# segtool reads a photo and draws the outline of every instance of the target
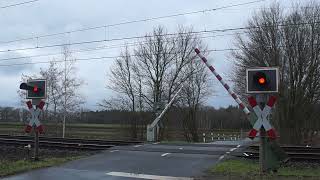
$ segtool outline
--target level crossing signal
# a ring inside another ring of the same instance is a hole
[[[278,79],[279,77],[278,72],[278,68],[272,67],[267,67],[265,68],[251,68],[247,69],[246,73],[247,87],[247,93],[274,93],[278,92]]]
[[[46,80],[42,79],[38,79],[34,80],[30,80],[26,83],[21,83],[20,85],[20,89],[25,90],[27,90],[26,99],[46,99]]]
[[[276,101],[276,96],[272,96],[273,94],[278,92],[279,81],[278,68],[270,67],[265,67],[251,68],[246,70],[246,92],[252,94],[248,100],[251,106],[255,113],[250,113],[249,109],[245,106],[237,95],[232,91],[230,87],[222,78],[204,56],[202,56],[199,49],[195,49],[195,51],[200,58],[220,82],[239,105],[239,106],[245,113],[253,126],[253,129],[249,132],[249,137],[253,139],[257,136],[258,132],[260,132],[260,142],[261,140],[259,159],[261,171],[273,170],[274,171],[279,168],[280,160],[284,160],[287,156],[286,154],[277,143],[275,140],[277,136],[276,132],[269,121],[268,116],[271,112],[271,109],[274,105]],[[264,108],[260,107],[260,103],[263,106],[266,97],[270,97]],[[257,102],[256,98],[252,96],[259,97]],[[266,133],[269,138],[270,139],[266,139]]]
[[[39,134],[43,134],[44,132],[44,127],[41,123],[39,119],[39,117],[43,108],[45,104],[44,99],[46,99],[46,80],[44,79],[29,79],[26,84],[25,82],[20,84],[19,88],[27,91],[26,95],[26,99],[32,99],[26,102],[31,115],[31,118],[28,124],[26,125],[25,130],[26,133],[30,133],[33,129],[35,130],[34,137],[34,159],[37,160],[39,159]],[[33,107],[33,105],[36,105],[36,108]]]

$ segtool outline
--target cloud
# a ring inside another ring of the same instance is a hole
[[[21,64],[25,63],[32,62],[30,58],[22,58],[20,57],[25,57],[21,54],[16,52],[5,52],[1,53],[0,51],[0,73],[2,77],[5,76],[14,76],[23,73],[24,71],[28,71],[32,69],[33,67],[33,65],[32,64],[28,65],[14,65],[17,64]],[[17,58],[15,59],[9,59],[11,58]]]
[[[1,42],[20,38],[36,36],[72,30],[82,28],[112,24],[128,21],[168,15],[214,8],[232,4],[247,2],[249,0],[235,0],[221,1],[204,0],[200,2],[192,0],[181,0],[173,1],[169,0],[155,1],[146,0],[132,1],[124,0],[110,1],[92,0],[88,1],[70,0],[45,0],[26,5],[0,10],[1,25],[0,34],[0,50],[28,47],[32,47],[70,42],[76,42],[136,36],[144,35],[152,30],[153,27],[160,24],[166,27],[170,33],[174,31],[177,25],[192,25],[196,31],[244,26],[249,16],[255,11],[254,7],[258,7],[266,3],[258,3],[253,5],[233,8],[238,10],[234,11],[222,10],[164,19],[159,20],[135,23],[112,27],[61,35],[37,39],[37,38],[32,39],[9,44],[1,44]],[[108,96],[112,96],[112,93],[105,89],[107,78],[106,74],[112,63],[112,58],[99,61],[83,61],[76,63],[78,71],[77,76],[83,78],[87,84],[81,90],[86,98],[88,108],[96,109],[95,104]],[[9,87],[7,93],[0,95],[0,99],[6,99],[6,105],[11,100],[6,97],[15,97],[16,92],[13,92],[9,89],[15,89],[22,73],[27,74],[33,74],[39,72],[39,68],[43,67],[47,67],[47,64],[1,67],[4,64],[13,64],[27,62],[47,61],[52,60],[52,56],[28,59],[18,59],[7,61],[0,61],[0,80],[5,87]],[[6,58],[55,53],[61,52],[61,47],[54,47],[52,48],[37,49],[25,51],[0,53],[0,59]],[[227,74],[231,70],[224,52],[216,52],[211,54],[211,59],[215,59],[214,65],[221,74]],[[222,49],[232,47],[232,37],[221,37],[219,38],[209,38],[203,39],[210,49]],[[108,49],[100,51],[94,51],[72,54],[77,58],[86,58],[104,56],[115,56],[119,54],[120,48],[116,49]],[[215,106],[226,106],[233,103],[232,98],[209,98],[208,103]],[[80,49],[104,45],[119,44],[132,41],[127,40],[113,42],[79,45],[73,45],[70,49]],[[54,56],[56,60],[61,60],[61,55]],[[6,0],[2,5],[10,2]],[[88,86],[95,88],[89,89]],[[282,3],[291,1],[287,0]]]

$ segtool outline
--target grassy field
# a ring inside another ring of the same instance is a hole
[[[230,177],[230,179],[288,179],[320,179],[320,168],[319,164],[303,163],[291,163],[280,168],[277,173],[266,175],[261,176],[259,173],[259,165],[257,161],[252,160],[236,159],[227,160],[213,167],[208,170],[209,175],[215,176],[219,176]]]
[[[10,161],[0,161],[0,177],[2,177],[19,173],[28,171],[34,169],[49,167],[62,164],[68,161],[75,160],[81,158],[80,156],[78,157],[52,158],[48,158],[37,161],[26,160]]]
[[[67,124],[66,127],[66,137],[92,138],[103,139],[126,139],[131,138],[124,132],[126,132],[125,128],[118,124]],[[25,127],[24,123],[20,122],[1,122],[0,125],[0,134],[20,135],[24,135],[24,127]],[[49,123],[44,123],[45,129],[45,135],[48,136],[55,136],[57,137],[62,136],[62,126],[61,124]]]
[[[66,124],[66,137],[91,138],[100,139],[119,140],[117,139],[124,140],[131,140],[130,129],[119,124],[93,124],[71,123]],[[24,135],[23,130],[25,126],[23,122],[0,122],[0,134],[20,135]],[[218,134],[219,134],[221,140],[224,139],[229,140],[231,135],[234,136],[239,136],[240,134],[239,130],[221,130],[215,129],[217,130],[199,130],[199,136],[202,141],[203,136],[202,133],[206,133],[206,139],[209,140],[211,139],[211,133],[214,133],[214,137],[217,138]],[[62,125],[54,123],[44,123],[46,131],[46,136],[55,136],[57,137],[62,136]],[[173,129],[169,129],[167,135],[165,139],[167,141],[184,141],[184,137],[181,130]],[[146,130],[143,130],[143,137],[141,138],[141,132],[138,137],[141,139],[146,139]]]

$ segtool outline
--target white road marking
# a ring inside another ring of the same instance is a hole
[[[242,145],[237,145],[237,149],[238,148]]]
[[[222,160],[224,157],[224,155],[223,155],[219,157],[219,160]]]
[[[164,176],[151,175],[145,174],[137,174],[133,173],[117,172],[110,172],[105,174],[108,174],[106,175],[122,177],[135,178],[145,179],[156,180],[193,180],[193,178],[187,177],[180,177]]]
[[[249,155],[247,153],[243,153],[244,155],[248,157]]]
[[[230,152],[226,152],[226,154],[230,154]]]
[[[163,157],[168,155],[172,153],[165,153],[161,155]]]
[[[230,151],[231,152],[237,149],[238,148],[234,148],[230,149]]]
[[[143,145],[136,145],[133,147],[138,148],[136,147],[141,147]]]
[[[180,147],[179,150],[183,150],[184,149]]]
[[[159,144],[159,142],[154,142],[156,143],[152,143],[155,145]]]
[[[113,152],[118,152],[120,150],[111,150],[110,152],[112,153]]]

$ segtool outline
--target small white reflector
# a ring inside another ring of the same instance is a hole
[[[165,153],[161,155],[163,157],[168,155],[172,153]]]
[[[234,148],[230,149],[230,151],[231,152],[237,149],[238,148]]]

